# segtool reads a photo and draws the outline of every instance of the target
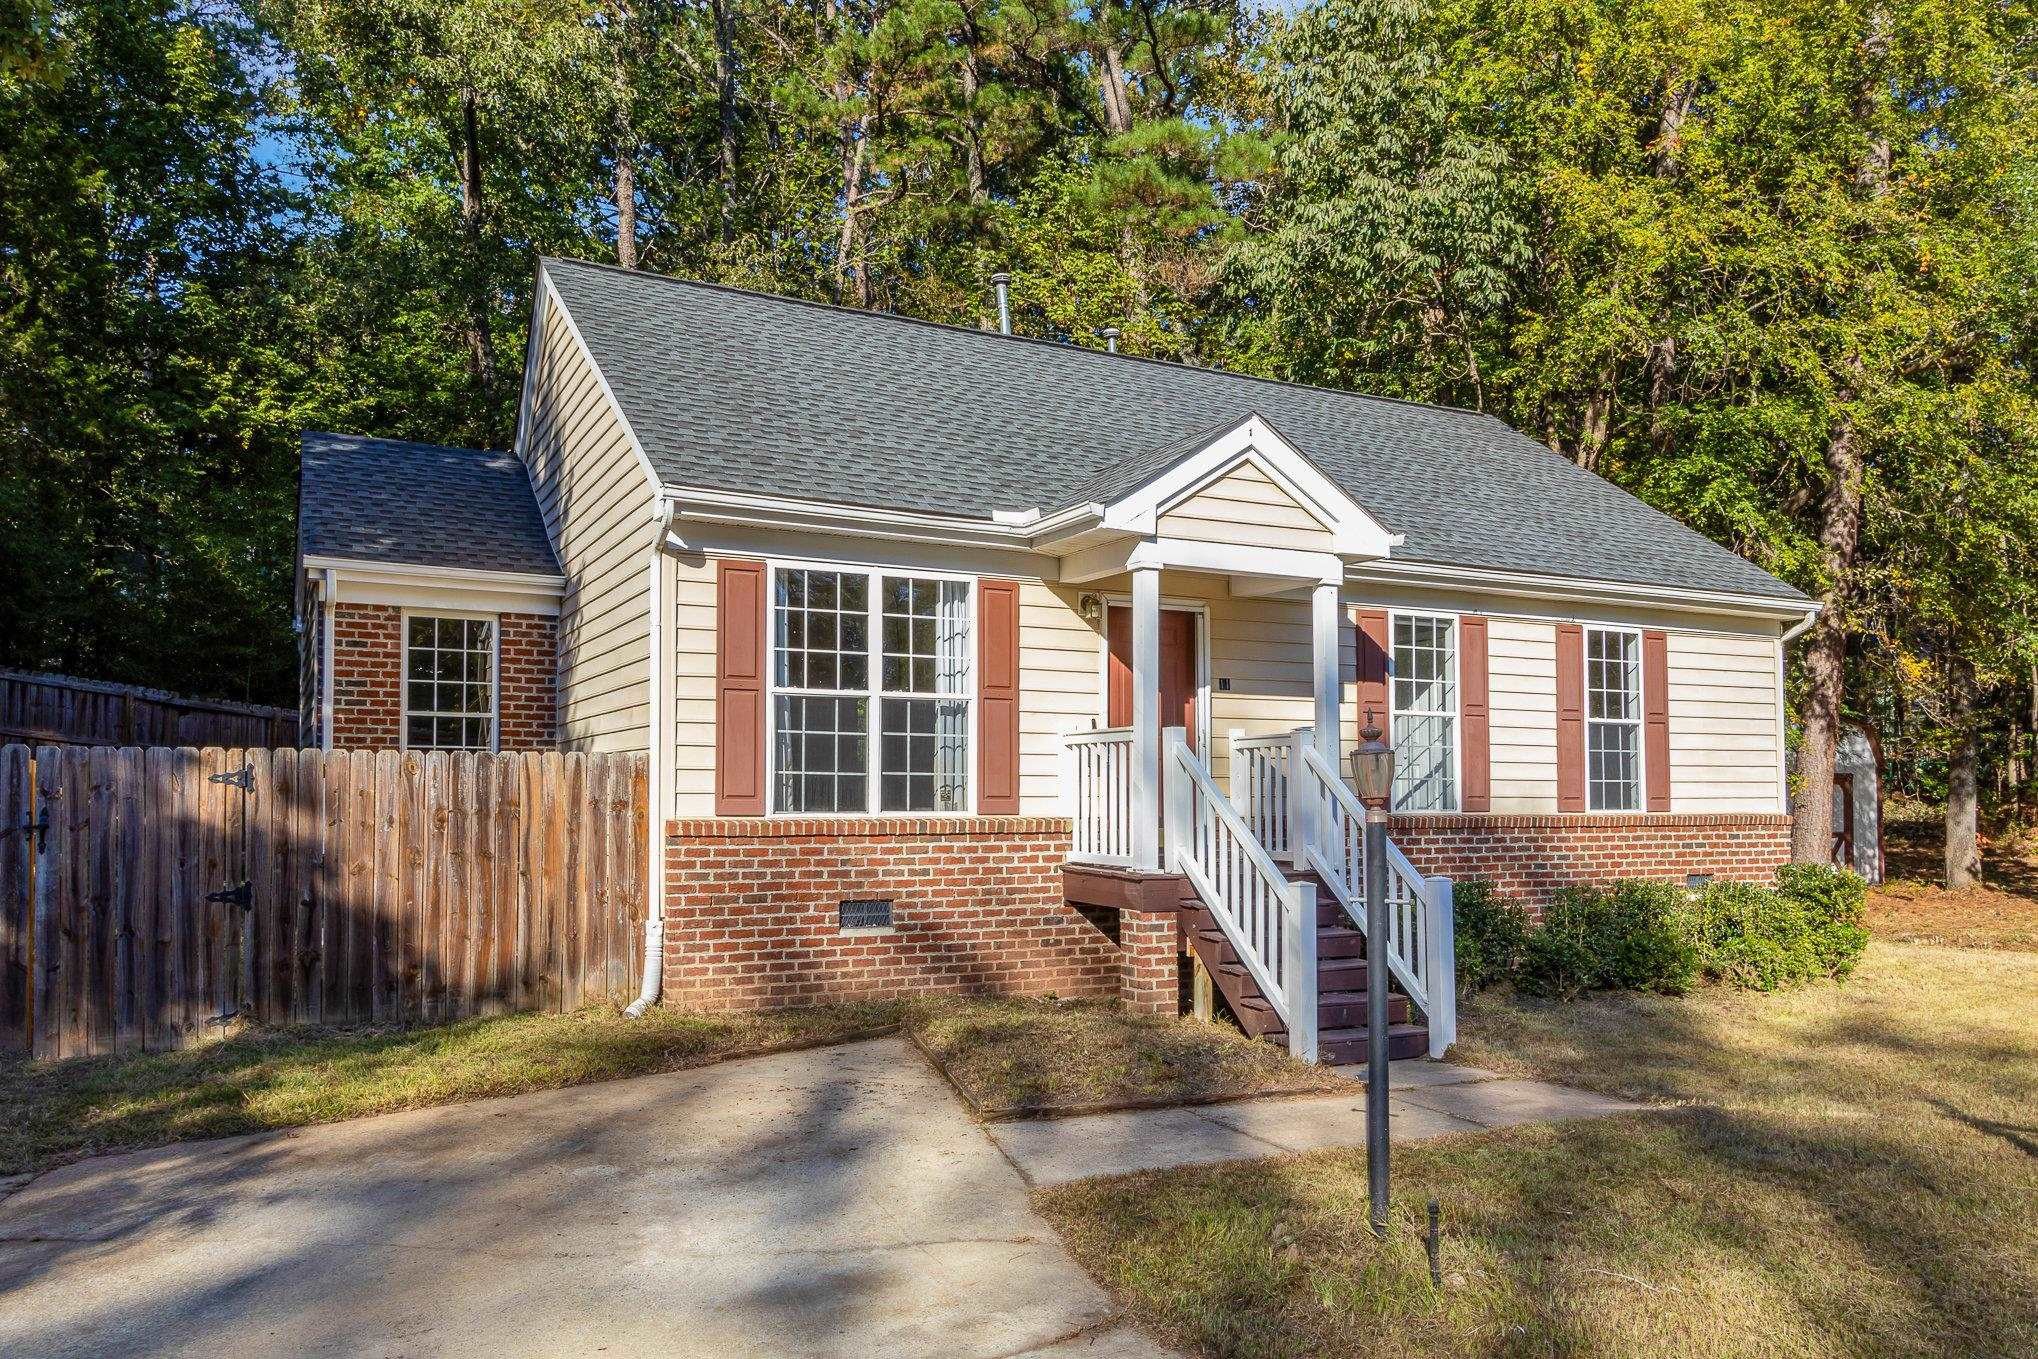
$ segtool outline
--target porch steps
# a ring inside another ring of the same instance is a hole
[[[1318,894],[1318,1060],[1327,1065],[1365,1062],[1368,1047],[1365,937],[1346,922],[1335,900],[1324,887]],[[1191,894],[1181,904],[1182,934],[1248,1035],[1284,1046],[1288,1036],[1280,1018],[1240,960],[1207,908]],[[1388,1001],[1390,1061],[1427,1055],[1428,1025],[1413,1020],[1409,997],[1392,989]]]

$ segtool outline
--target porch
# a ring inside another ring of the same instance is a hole
[[[1192,960],[1197,1013],[1209,1016],[1220,996],[1249,1034],[1283,1043],[1305,1060],[1361,1060],[1368,1040],[1364,889],[1366,812],[1340,773],[1349,621],[1341,597],[1348,545],[1312,538],[1281,546],[1185,540],[1164,534],[1110,538],[1063,557],[1063,584],[1100,583],[1114,591],[1106,626],[1106,727],[1064,736],[1059,783],[1073,838],[1063,888],[1071,904],[1174,913],[1181,952]],[[1213,585],[1230,600],[1252,600],[1307,619],[1307,721],[1276,732],[1213,731],[1206,633],[1189,665],[1176,653],[1183,630],[1167,626],[1184,601],[1170,586],[1208,597]],[[1450,882],[1424,878],[1390,842],[1387,869],[1390,924],[1384,946],[1395,990],[1389,1001],[1390,1049],[1396,1056],[1443,1055],[1455,1030]],[[1383,656],[1366,656],[1353,638],[1361,685],[1377,696],[1387,677]],[[1193,668],[1200,682],[1185,698],[1180,676]]]

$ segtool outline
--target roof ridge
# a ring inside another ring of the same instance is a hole
[[[512,456],[512,450],[449,444],[420,440],[395,438],[388,436],[302,428],[299,432],[300,447],[309,439],[349,440],[452,452],[484,454],[491,456]]]
[[[1222,368],[1115,351],[1093,350],[1079,344],[1044,337],[984,330],[892,311],[876,311],[706,280],[622,267],[599,261],[540,255],[540,265],[561,264],[604,272],[635,280],[647,280],[797,306],[851,317],[896,322],[994,341],[1015,341],[1056,350],[1195,373],[1210,374],[1290,389],[1489,420],[1513,429],[1492,413],[1467,408],[1277,378]]]

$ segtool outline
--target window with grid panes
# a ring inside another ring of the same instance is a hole
[[[963,814],[969,810],[970,587],[967,582],[853,571],[780,567],[773,576],[773,810],[779,812],[919,811]]]
[[[1586,760],[1588,809],[1598,811],[1639,811],[1642,803],[1642,707],[1639,636],[1633,632],[1609,629],[1588,629],[1585,634]]]
[[[1394,808],[1402,812],[1457,811],[1456,760],[1458,689],[1455,621],[1454,617],[1394,614],[1391,693],[1391,740],[1395,753]]]
[[[411,748],[489,750],[494,746],[495,626],[493,620],[415,615],[406,617],[404,643],[404,741]]]

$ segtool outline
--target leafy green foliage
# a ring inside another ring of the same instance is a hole
[[[1454,947],[1457,979],[1461,994],[1467,995],[1515,975],[1531,928],[1526,911],[1518,903],[1501,894],[1491,882],[1469,878],[1455,884],[1453,898]]]
[[[1509,979],[1526,992],[1568,999],[1588,990],[1615,989],[1682,992],[1699,976],[1763,991],[1818,978],[1843,979],[1852,972],[1868,942],[1863,917],[1866,884],[1857,874],[1819,865],[1791,865],[1779,870],[1776,887],[1717,880],[1695,895],[1672,883],[1623,880],[1600,887],[1564,888],[1533,927],[1519,908],[1480,882],[1459,887],[1456,918],[1460,985],[1468,991]]]
[[[1866,946],[1867,932],[1862,923],[1865,883],[1853,873],[1817,865],[1793,865],[1780,871],[1776,889],[1722,882],[1711,883],[1695,905],[1694,924],[1705,975],[1764,991],[1820,977],[1845,978],[1853,969]]]
[[[1525,990],[1567,998],[1591,989],[1651,989],[1674,993],[1686,988],[1698,970],[1698,952],[1693,943],[1688,912],[1681,889],[1666,883],[1619,881],[1606,888],[1573,887],[1561,891],[1525,942],[1517,982]]]

